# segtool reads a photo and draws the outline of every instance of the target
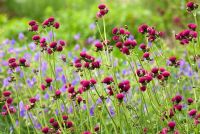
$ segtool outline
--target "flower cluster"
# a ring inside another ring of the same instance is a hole
[[[136,73],[139,78],[139,82],[141,85],[140,90],[144,92],[145,90],[146,92],[146,88],[147,84],[153,80],[153,78],[157,78],[159,81],[163,83],[163,82],[167,80],[170,75],[170,72],[166,71],[165,69],[160,67],[160,68],[155,67],[151,69],[151,72],[146,71],[146,70],[141,68],[141,69],[136,70]]]
[[[198,4],[191,1],[186,4],[187,10],[189,12],[191,12],[197,9],[198,8]]]
[[[169,66],[173,66],[178,67],[180,64],[180,60],[176,60],[178,59],[174,56],[170,56],[172,57],[169,57],[168,62],[169,60]]]
[[[74,65],[77,69],[77,71],[81,71],[81,68],[86,68],[90,70],[93,70],[97,68],[100,68],[101,64],[100,65],[100,61],[96,60],[95,57],[94,57],[90,55],[85,52],[81,52],[80,54],[80,58],[79,58],[74,61]]]
[[[196,39],[198,35],[199,34],[195,31],[197,27],[197,25],[195,24],[192,23],[188,24],[188,27],[189,29],[184,30],[179,33],[175,35],[176,40],[179,40],[180,42],[180,44],[184,45],[188,44],[193,41],[196,41]]]
[[[30,66],[29,63],[27,63],[25,58],[20,58],[17,62],[16,58],[9,58],[8,60],[8,64],[11,70],[12,69],[13,70],[14,69],[18,67],[18,66],[29,67]]]
[[[3,98],[2,99],[5,103],[2,107],[1,115],[4,116],[11,114],[12,114],[16,113],[16,109],[15,108],[12,104],[13,103],[13,99],[14,98],[10,97],[12,93],[9,91],[4,91],[3,94]]]
[[[116,27],[112,29],[113,38],[112,36],[112,38],[114,42],[116,42],[115,46],[120,49],[120,50],[123,54],[130,55],[130,51],[135,48],[136,44],[137,46],[137,42],[138,41],[134,40],[128,38],[130,34],[130,33],[127,29],[123,28],[120,28]]]
[[[63,120],[62,124],[58,124],[60,123],[53,118],[53,117],[49,119],[49,124],[50,122],[51,127],[47,127],[47,126],[42,128],[42,130],[41,131],[45,134],[51,133],[55,133],[58,134],[56,133],[60,134],[62,131],[61,132],[61,127],[64,128],[64,127],[69,129],[73,127],[74,123],[73,122],[68,120],[68,116],[67,115],[63,115],[62,118],[62,122]]]
[[[55,18],[53,17],[51,17],[47,19],[42,23],[43,28],[51,27],[51,31],[53,35],[52,40],[48,41],[47,38],[43,37],[39,37],[41,36],[37,34],[32,36],[32,39],[37,46],[39,44],[41,48],[41,51],[45,51],[49,54],[53,54],[51,53],[58,51],[56,52],[60,52],[64,49],[63,48],[66,44],[67,43],[63,40],[55,41],[54,36],[54,34],[52,28],[53,26],[56,29],[58,29],[60,26],[59,22],[55,22]],[[29,25],[33,27],[33,26],[37,26],[38,27],[38,24],[33,20],[29,22]],[[33,30],[31,31],[36,31],[34,30]],[[36,29],[38,30],[38,28]]]
[[[145,24],[143,24],[138,27],[138,32],[146,35],[147,38],[149,42],[151,42],[155,41],[158,37],[162,37],[164,33],[162,32],[156,31],[154,27],[151,27]]]
[[[108,9],[105,4],[100,4],[98,7],[99,10],[96,15],[97,18],[101,18],[108,13],[109,10]]]

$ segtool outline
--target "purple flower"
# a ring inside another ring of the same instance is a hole
[[[152,43],[150,42],[148,42],[148,47],[152,47]]]
[[[30,88],[34,86],[36,82],[36,78],[33,77],[32,79],[27,79],[27,84],[28,84]]]
[[[94,42],[94,38],[93,37],[89,37],[87,40],[87,44],[92,44]]]
[[[67,91],[66,90],[65,84],[64,87],[63,85],[61,89],[60,87],[60,91],[63,93]]]
[[[87,109],[87,105],[85,104],[83,104],[82,109],[85,110]]]
[[[73,113],[73,107],[71,105],[68,110],[68,113]]]
[[[66,84],[66,80],[67,81],[65,76],[64,73],[61,77],[61,80],[63,84]]]
[[[115,116],[115,112],[113,107],[111,105],[109,108],[109,111],[112,117]]]
[[[24,34],[23,33],[19,33],[18,38],[19,40],[23,40],[24,38]]]
[[[16,42],[13,38],[11,41],[11,45],[14,45]]]
[[[80,45],[78,44],[76,44],[74,48],[75,51],[76,49],[76,51],[80,49]]]
[[[44,96],[44,99],[48,100],[49,98],[49,94],[47,92]]]
[[[63,103],[61,106],[61,111],[64,112],[65,111],[65,107]]]
[[[26,115],[26,111],[24,107],[24,105],[22,101],[20,101],[19,104],[20,116],[23,117]]]
[[[3,80],[3,87],[7,87],[9,84],[10,77],[6,78]]]
[[[36,100],[40,100],[40,94],[38,94],[35,96]]]
[[[80,33],[79,33],[75,35],[74,34],[74,38],[76,41],[80,39]]]
[[[31,61],[32,55],[29,53],[25,53],[24,56],[25,59],[30,62]]]
[[[100,98],[98,98],[96,102],[97,105],[101,103],[102,103],[102,99]]]
[[[71,84],[74,86],[78,84],[79,80],[75,79],[76,80],[73,80]]]
[[[34,59],[35,61],[39,61],[40,55],[40,53],[38,52],[36,53],[35,54]]]
[[[134,40],[134,36],[132,35],[130,35],[128,39],[130,40]]]
[[[90,111],[90,116],[94,116],[95,105],[92,105],[92,106],[89,111]]]
[[[96,26],[95,23],[91,23],[89,26],[90,29],[93,30],[97,27]]]
[[[36,50],[36,46],[35,43],[31,43],[30,42],[29,47],[32,51],[35,51]]]
[[[55,33],[52,33],[52,31],[49,32],[49,36],[48,40],[51,41],[52,41],[54,35],[55,38]]]
[[[46,75],[47,66],[47,62],[43,61],[41,67],[43,77],[44,76]]]

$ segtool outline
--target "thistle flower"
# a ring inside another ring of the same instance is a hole
[[[37,101],[35,97],[33,97],[29,99],[29,102],[33,104],[35,104],[36,100]]]
[[[145,87],[144,85],[140,87],[140,89],[142,92],[146,91],[146,85]]]
[[[125,80],[121,82],[118,84],[118,86],[121,90],[122,93],[124,90],[124,92],[128,92],[130,88],[130,82],[127,80]]]
[[[101,129],[100,128],[99,125],[97,125],[94,127],[94,131],[97,132]]]
[[[68,120],[68,116],[66,115],[64,115],[62,116],[63,120]]]
[[[105,4],[101,4],[97,7],[99,8],[99,12],[96,13],[96,17],[98,18],[101,18],[102,17],[108,13],[108,9]]]
[[[176,124],[174,121],[170,121],[169,123],[168,121],[168,127],[172,130],[175,128]]]
[[[69,128],[73,127],[73,122],[71,121],[67,121],[66,123],[66,127]]]
[[[47,77],[45,80],[48,87],[49,87],[52,81],[53,81],[52,78]]]
[[[30,20],[28,24],[31,26],[35,25],[36,23],[36,21],[35,20],[31,20],[31,22]]]
[[[197,26],[197,25],[193,23],[190,23],[186,26],[188,26],[188,28],[194,31],[196,30]]]
[[[189,105],[193,103],[195,101],[191,98],[189,98],[187,99],[188,105]]]
[[[60,90],[56,90],[55,95],[56,97],[60,97],[61,93],[61,91]]]
[[[116,98],[121,102],[123,100],[124,96],[124,94],[122,93],[120,93],[116,95]]]
[[[198,4],[195,3],[190,1],[190,3],[189,1],[186,5],[187,9],[188,12],[192,12],[194,10],[198,8]]]
[[[84,131],[86,132],[82,132],[82,134],[93,134],[89,131]]]
[[[193,109],[189,111],[188,114],[189,116],[194,117],[196,115],[197,111],[196,109]]]
[[[50,122],[51,124],[56,120],[54,118],[50,118],[49,120],[49,124]]]
[[[11,94],[11,92],[9,91],[4,91],[3,93],[4,97],[9,97]]]
[[[60,27],[60,23],[59,22],[55,22],[53,25],[54,28],[57,29]]]
[[[113,78],[111,77],[105,77],[102,81],[102,83],[104,83],[108,85],[112,83],[113,82],[114,82]]]
[[[32,38],[33,41],[39,41],[40,40],[40,36],[38,35],[34,35]]]
[[[43,133],[46,134],[49,132],[49,128],[47,127],[43,127],[42,130]]]

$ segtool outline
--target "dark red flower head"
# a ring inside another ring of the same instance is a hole
[[[180,95],[176,95],[174,98],[174,100],[177,102],[175,103],[180,103],[182,100],[182,96]]]
[[[32,26],[36,25],[36,21],[35,20],[31,20],[31,22],[30,20],[28,24],[31,26]]]
[[[149,52],[145,52],[143,55],[143,58],[148,59],[150,58],[150,53]]]
[[[55,48],[57,46],[57,42],[53,41],[55,42],[51,42],[49,45],[50,48]]]
[[[106,5],[104,4],[99,4],[98,7],[100,9],[105,9],[106,7]]]
[[[151,71],[153,74],[157,74],[159,70],[159,68],[155,67],[151,69]]]
[[[63,40],[60,40],[59,43],[61,46],[65,46],[66,44],[67,43]]]
[[[103,83],[108,84],[108,85],[112,83],[113,82],[114,82],[113,78],[109,76],[110,77],[105,77],[102,82]]]
[[[123,54],[130,55],[130,52],[128,48],[124,46],[125,47],[121,48],[121,51]]]
[[[174,129],[176,125],[177,124],[173,121],[169,121],[171,122],[168,122],[168,126],[170,129]]]
[[[120,93],[116,95],[116,98],[120,101],[122,101],[124,97],[124,94],[122,93]]]
[[[50,17],[49,19],[48,17],[48,22],[52,23],[53,21],[54,23],[55,18],[54,17]]]
[[[52,82],[52,78],[47,78],[45,79],[46,83],[51,83]]]
[[[40,40],[40,36],[38,35],[34,35],[32,38],[33,41],[39,41]]]
[[[34,104],[37,100],[35,99],[37,98],[33,97],[29,99],[29,102]]]
[[[115,34],[113,35],[117,34],[117,33],[119,29],[116,27],[115,26],[112,30],[112,34]]]
[[[60,26],[60,23],[59,22],[55,22],[53,25],[53,28],[54,26],[57,30]]]
[[[16,58],[9,58],[8,61],[8,63],[11,63],[16,62]]]
[[[24,58],[20,58],[19,61],[20,64],[24,65],[26,61],[26,59]]]
[[[143,24],[139,26],[138,31],[139,32],[143,34],[147,32],[148,25],[144,24]]]
[[[176,63],[176,57],[175,56],[171,56],[169,59],[169,61],[173,63],[173,64]]]
[[[4,91],[3,93],[4,97],[9,97],[11,94],[11,92],[9,91]]]
[[[59,123],[56,121],[55,121],[51,124],[54,128],[58,128],[59,127]]]
[[[43,127],[42,130],[43,133],[46,134],[49,132],[49,128],[47,127]]]
[[[146,86],[141,86],[140,89],[142,92],[146,91]]]
[[[191,24],[188,24],[188,28],[194,31],[196,30],[197,26],[197,25],[193,23],[189,23]]]
[[[166,71],[162,72],[162,75],[165,77],[169,77],[170,76],[170,72]]]
[[[60,90],[56,90],[55,94],[58,98],[61,94],[61,91]]]
[[[66,115],[64,115],[62,116],[63,120],[67,120],[68,118],[68,116]]]
[[[81,134],[93,134],[89,131],[86,131]]]
[[[142,44],[141,43],[139,47],[141,48],[139,49],[146,50],[147,46],[143,43]]]
[[[189,105],[195,101],[191,98],[188,98],[187,101]]]
[[[98,126],[97,124],[94,128],[95,133],[96,132],[100,130],[99,124]]]
[[[54,118],[50,118],[49,121],[49,123],[52,123],[56,120]]]
[[[190,12],[198,8],[198,4],[195,3],[191,1],[186,4],[187,10],[189,12]]]
[[[193,109],[189,111],[188,114],[189,116],[194,117],[196,115],[197,111],[196,109]]]
[[[66,127],[69,128],[73,127],[73,122],[71,121],[67,121],[66,123]]]

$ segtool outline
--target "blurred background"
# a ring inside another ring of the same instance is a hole
[[[140,24],[145,23],[149,25],[154,26],[159,30],[166,33],[165,39],[168,40],[169,44],[173,43],[170,37],[174,36],[173,33],[182,29],[186,27],[186,24],[193,21],[192,15],[188,15],[185,9],[185,5],[188,0],[0,0],[0,41],[7,39],[17,39],[21,35],[29,36],[28,31],[28,21],[34,19],[41,22],[48,17],[53,16],[61,23],[61,27],[57,33],[56,33],[58,37],[66,40],[72,44],[74,40],[79,39],[81,45],[86,45],[96,37],[95,24],[95,15],[98,10],[97,8],[98,4],[102,3],[106,3],[109,8],[109,13],[106,18],[107,28],[110,32],[114,26],[121,26],[128,25],[130,30],[133,35],[137,32],[137,28]],[[141,38],[136,35],[137,40]],[[200,2],[199,0],[196,0],[196,2]]]

